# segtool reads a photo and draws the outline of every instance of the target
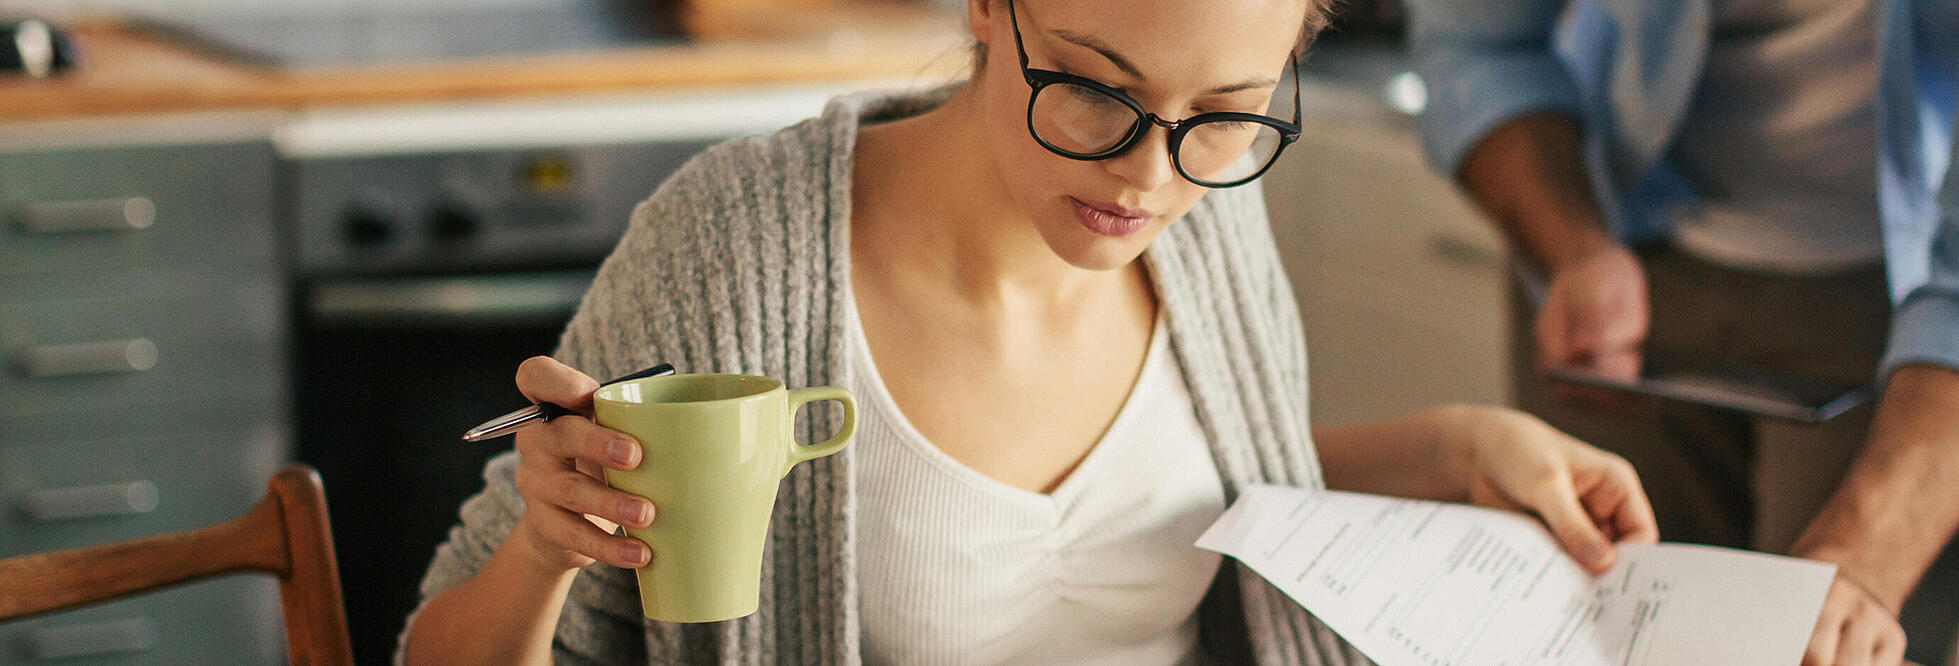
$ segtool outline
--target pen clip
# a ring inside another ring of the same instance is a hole
[[[637,379],[675,374],[675,367],[668,363],[659,363],[638,371],[612,379],[601,384],[601,388],[607,386]],[[540,401],[534,405],[538,414],[537,418],[544,422],[548,422],[556,418],[574,413],[572,410],[553,403]]]
[[[602,387],[638,379],[672,374],[676,371],[670,363],[659,363],[638,371],[611,379],[601,384]],[[547,422],[559,417],[575,413],[574,411],[551,402],[540,401],[534,405],[540,420]]]

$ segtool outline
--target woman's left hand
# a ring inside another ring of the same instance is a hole
[[[1653,511],[1632,466],[1621,457],[1576,440],[1531,415],[1510,409],[1493,407],[1466,407],[1456,428],[1458,450],[1465,456],[1469,475],[1469,500],[1476,505],[1515,511],[1538,517],[1580,564],[1595,574],[1609,569],[1617,558],[1613,543],[1656,543],[1658,531]]]

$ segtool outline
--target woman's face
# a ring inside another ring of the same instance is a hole
[[[1299,35],[1310,2],[1298,0],[1012,0],[1031,68],[1059,71],[1095,80],[1123,91],[1160,118],[1174,121],[1210,111],[1265,113]],[[1027,129],[1027,106],[1031,90],[1021,74],[1006,0],[971,0],[969,16],[987,60],[977,76],[986,133],[997,168],[1012,198],[1055,254],[1076,267],[1095,270],[1116,269],[1134,260],[1162,230],[1189,210],[1208,189],[1182,178],[1169,159],[1167,130],[1156,126],[1126,153],[1101,161],[1080,161],[1056,155],[1038,144]],[[1275,111],[1290,116],[1289,99]]]

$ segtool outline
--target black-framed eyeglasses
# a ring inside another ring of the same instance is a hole
[[[1022,74],[1031,88],[1027,116],[1028,129],[1036,141],[1051,152],[1071,159],[1091,161],[1115,158],[1140,143],[1153,125],[1169,130],[1167,146],[1173,166],[1182,177],[1204,187],[1223,188],[1241,185],[1263,175],[1287,145],[1300,137],[1300,104],[1296,55],[1291,62],[1295,103],[1291,123],[1263,115],[1238,112],[1209,112],[1170,122],[1144,109],[1141,104],[1123,92],[1092,79],[1056,71],[1030,68],[1012,2],[1007,2]]]

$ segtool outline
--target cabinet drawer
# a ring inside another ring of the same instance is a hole
[[[108,603],[0,625],[0,664],[80,666],[122,664],[277,664],[286,661],[281,635],[282,616],[276,579],[264,574],[241,574],[200,581]]]
[[[85,149],[0,154],[0,276],[110,266],[130,266],[230,258],[264,261],[274,256],[273,208],[275,156],[269,142],[208,145]]]
[[[290,452],[286,433],[275,425],[237,423],[229,427],[87,442],[0,447],[0,558],[105,543],[218,524],[241,515],[262,498],[266,482]]]
[[[71,405],[44,412],[0,411],[0,449],[17,445],[48,445],[136,437],[159,433],[207,431],[215,428],[228,429],[231,424],[251,424],[284,432],[292,431],[289,400],[279,392],[288,389],[274,379],[245,382],[206,392],[214,394],[226,389],[248,394],[264,394],[261,399],[203,397],[121,407],[111,410],[93,408],[86,404]]]
[[[0,279],[0,352],[6,356],[0,375],[0,416],[75,414],[80,418],[125,419],[124,411],[138,406],[188,402],[273,401],[286,371],[283,349],[285,294],[273,280],[271,269],[203,264],[132,269],[104,272],[47,274]],[[0,445],[12,438],[0,432]]]

